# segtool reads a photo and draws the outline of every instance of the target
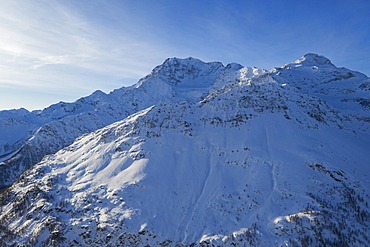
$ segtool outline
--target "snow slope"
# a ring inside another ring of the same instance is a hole
[[[338,93],[329,90],[326,95],[297,87],[297,79],[279,78],[275,71],[243,80],[233,80],[198,102],[182,101],[152,106],[108,126],[77,138],[73,144],[44,159],[21,175],[17,181],[0,195],[0,242],[7,246],[14,244],[22,246],[263,246],[369,246],[370,226],[369,150],[370,140],[366,120],[348,116],[357,114],[369,117],[369,111],[356,102],[346,109],[348,102],[327,95]],[[360,87],[368,79],[358,74],[357,88],[352,78],[347,82],[365,96],[369,94]],[[299,67],[291,74],[298,78],[300,68],[312,82],[318,82],[308,69]],[[316,62],[317,68],[333,70],[333,66],[316,55],[320,62]],[[228,73],[231,78],[241,71],[237,69]],[[281,69],[287,75],[290,69]],[[175,93],[184,96],[180,90]]]
[[[370,107],[369,91],[370,89],[370,79],[365,75],[361,73],[349,70],[345,68],[338,68],[331,63],[329,59],[311,53],[292,63],[286,65],[280,68],[275,68],[271,74],[275,80],[282,84],[286,83],[295,87],[303,93],[306,93],[322,99],[339,110],[349,118],[355,118],[361,122],[362,130],[368,131],[370,121],[368,111]]]
[[[216,90],[228,83],[232,83],[238,78],[252,77],[266,71],[254,69],[254,73],[243,73],[250,68],[233,65],[224,66],[219,62],[206,63],[194,58],[181,59],[171,58],[155,68],[152,73],[142,79],[136,84],[130,87],[125,87],[115,90],[108,95],[98,90],[91,95],[80,99],[72,103],[61,102],[50,106],[41,111],[29,112],[25,109],[6,111],[0,111],[0,188],[11,184],[22,172],[38,162],[47,154],[51,154],[70,144],[79,136],[93,131],[125,118],[129,115],[154,105],[186,101],[196,102],[202,99],[212,91]]]

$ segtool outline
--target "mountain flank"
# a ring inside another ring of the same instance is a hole
[[[175,58],[168,59],[133,86],[116,90],[108,94],[98,91],[73,103],[58,103],[41,111],[29,112],[24,109],[0,112],[3,129],[21,129],[14,135],[4,136],[1,169],[3,187],[7,187],[0,195],[0,244],[7,246],[369,246],[370,226],[370,180],[369,91],[370,79],[364,74],[335,66],[325,57],[310,53],[296,61],[268,71],[233,63],[225,66],[218,62],[206,63],[194,58],[181,59]]]

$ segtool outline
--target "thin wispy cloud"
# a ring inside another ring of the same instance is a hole
[[[196,57],[205,61],[238,62],[245,66],[255,66],[267,69],[293,61],[308,52],[315,52],[327,56],[340,66],[344,66],[370,74],[367,65],[370,49],[370,31],[367,24],[370,18],[365,9],[370,9],[370,3],[360,3],[344,0],[339,3],[331,0],[323,2],[316,1],[307,3],[272,1],[264,0],[257,3],[248,1],[238,1],[227,2],[219,0],[205,1],[158,1],[144,0],[140,1],[36,0],[0,1],[0,109],[16,108],[23,106],[29,109],[39,109],[61,100],[70,101],[89,94],[98,89],[108,92],[116,88],[131,85],[151,71],[153,67],[161,63],[168,57]],[[38,92],[43,93],[36,106],[33,97]],[[27,97],[27,91],[33,96]],[[42,103],[42,97],[48,98]]]
[[[117,32],[114,28],[110,29],[109,25],[117,20],[111,19],[106,24],[98,23],[86,14],[83,9],[74,9],[73,2],[63,1],[10,1],[6,3],[0,3],[0,32],[3,36],[0,40],[0,87],[12,87],[17,88],[21,86],[35,88],[40,87],[39,91],[46,91],[51,89],[51,84],[60,89],[60,85],[64,86],[64,91],[78,91],[81,96],[90,93],[97,88],[108,91],[121,86],[134,84],[138,79],[150,71],[153,66],[153,56],[164,58],[160,54],[161,47],[154,47],[149,41],[137,40],[131,28],[121,27],[123,32]],[[141,62],[137,62],[137,58],[142,58]],[[87,74],[93,75],[89,79]],[[0,106],[1,109],[7,106]]]

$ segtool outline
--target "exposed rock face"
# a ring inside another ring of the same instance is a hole
[[[55,142],[55,149],[64,142],[74,143],[49,156],[22,174],[16,182],[0,194],[0,242],[7,246],[17,245],[24,246],[284,246],[368,246],[370,231],[369,144],[369,109],[356,99],[369,100],[369,90],[366,90],[367,77],[359,73],[336,67],[326,58],[309,53],[296,62],[268,72],[233,64],[224,67],[218,63],[205,64],[195,59],[169,59],[133,87],[116,91],[107,96],[122,100],[129,96],[136,113],[103,128],[103,112],[103,107],[98,115],[80,112],[80,118],[69,130],[67,116],[45,125],[28,141],[35,144],[35,150],[44,148],[43,144],[54,136],[72,138],[85,121],[97,130],[73,140]],[[148,101],[146,97],[157,97],[159,103],[145,107]]]

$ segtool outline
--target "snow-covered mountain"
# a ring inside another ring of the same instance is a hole
[[[53,133],[59,137],[76,135],[84,120],[97,131],[78,137],[72,144],[49,156],[22,174],[17,181],[0,194],[0,242],[5,246],[250,246],[370,246],[370,169],[369,106],[369,79],[363,74],[334,66],[327,58],[314,54],[308,54],[295,62],[269,72],[253,68],[245,68],[236,64],[204,63],[195,59],[169,59],[132,87],[119,89],[108,95],[96,93],[100,98],[87,111],[83,99],[65,106],[57,105],[38,113],[41,119],[56,119],[43,125],[27,142],[26,146],[33,142],[36,148],[49,139],[37,139],[44,135],[53,140]],[[121,110],[121,120],[99,130],[99,126],[113,120],[117,109]],[[66,109],[74,109],[75,114],[68,115]],[[69,123],[75,123],[71,129]]]
[[[232,64],[225,66],[218,62],[206,63],[194,58],[181,59],[173,58],[165,61],[162,65],[158,66],[147,76],[131,87],[125,87],[115,90],[108,95],[100,91],[96,91],[92,95],[80,99],[72,103],[61,102],[50,106],[41,111],[28,112],[24,109],[5,111],[0,111],[0,188],[10,185],[24,171],[40,161],[45,155],[54,153],[60,149],[69,145],[79,136],[101,128],[146,108],[155,105],[172,103],[184,101],[196,102],[201,100],[211,92],[223,86],[228,83],[232,83],[236,80],[244,80],[267,72],[261,69],[249,68],[244,68],[240,65]]]
[[[338,68],[331,63],[329,59],[315,54],[306,54],[304,57],[292,63],[286,65],[281,68],[273,69],[271,75],[276,81],[283,84],[288,80],[288,84],[295,87],[303,93],[306,93],[326,101],[327,103],[336,108],[348,117],[358,119],[362,124],[362,129],[366,131],[370,128],[368,124],[370,122],[369,115],[370,101],[369,97],[370,83],[370,79],[364,74],[344,68]]]

